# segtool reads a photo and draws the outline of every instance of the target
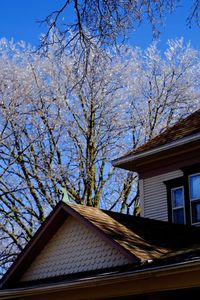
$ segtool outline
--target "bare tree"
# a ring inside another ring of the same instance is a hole
[[[168,42],[168,47],[164,53],[160,53],[157,47],[156,43],[154,43],[144,51],[138,50],[132,54],[132,62],[135,58],[135,66],[129,64],[127,71],[132,74],[129,78],[128,89],[131,109],[129,111],[132,116],[132,124],[135,129],[134,140],[140,143],[144,143],[168,127],[172,125],[182,117],[185,116],[193,110],[198,109],[200,104],[199,99],[199,53],[191,48],[190,44],[185,45],[182,38],[177,40],[172,40]]]
[[[0,42],[1,55],[0,60],[0,114],[1,118],[0,131],[0,181],[1,247],[1,271],[5,270],[9,264],[28,241],[49,212],[62,197],[62,190],[67,196],[64,200],[97,207],[110,208],[132,213],[134,202],[138,200],[137,175],[120,170],[114,170],[110,161],[147,140],[175,121],[183,114],[187,114],[199,105],[199,75],[200,69],[199,54],[181,40],[170,42],[164,55],[159,53],[155,44],[151,46],[144,52],[139,49],[122,50],[121,54],[110,51],[108,56],[112,56],[112,60],[104,60],[98,51],[91,51],[88,59],[87,74],[83,77],[85,70],[84,61],[79,60],[79,69],[74,69],[74,63],[79,57],[79,48],[83,46],[76,44],[76,51],[72,51],[70,55],[63,54],[57,57],[55,44],[49,50],[47,56],[41,56],[25,45],[14,45],[5,41]]]
[[[49,52],[47,57],[42,57],[24,45],[15,45],[2,41],[1,45],[0,104],[1,123],[0,132],[1,137],[0,154],[0,185],[1,241],[2,247],[1,256],[2,270],[5,269],[31,237],[37,228],[44,220],[48,213],[62,197],[62,189],[67,193],[69,201],[97,207],[102,199],[103,192],[109,180],[113,175],[113,169],[109,161],[116,143],[122,138],[124,125],[120,118],[123,113],[121,91],[124,86],[120,82],[120,74],[125,66],[116,56],[115,62],[98,59],[98,53],[91,53],[88,63],[88,72],[83,81],[84,64],[79,64],[79,72],[74,72],[74,62],[77,58],[74,52],[72,57],[64,55],[57,60],[54,48]]]
[[[81,55],[85,56],[85,60],[91,48],[95,48],[96,46],[105,48],[114,44],[119,45],[123,42],[129,31],[135,30],[145,19],[152,27],[153,36],[157,36],[159,32],[159,27],[163,24],[165,16],[169,13],[173,12],[180,5],[185,5],[184,1],[178,0],[143,0],[139,1],[135,0],[121,0],[117,1],[113,0],[92,0],[88,1],[84,0],[65,0],[58,8],[49,15],[48,15],[44,21],[48,25],[48,30],[42,39],[42,46],[48,46],[54,43],[60,44],[58,50],[62,52],[67,46],[73,42],[74,46],[78,42],[82,45],[81,50]],[[191,3],[191,8],[188,14],[187,23],[190,27],[193,22],[199,27],[200,0],[193,0]],[[71,39],[66,39],[72,32]]]

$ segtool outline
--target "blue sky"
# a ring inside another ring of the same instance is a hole
[[[45,27],[38,23],[37,21],[42,20],[53,10],[59,7],[61,0],[0,0],[0,38],[4,37],[8,39],[13,38],[15,42],[23,40],[33,45],[38,45],[39,37],[41,33],[45,31]],[[167,39],[183,37],[186,42],[190,41],[193,47],[200,50],[200,29],[194,26],[191,29],[186,26],[186,19],[188,12],[190,1],[184,1],[186,3],[184,8],[179,7],[175,14],[167,16],[166,25],[162,28],[162,32],[160,36],[160,40],[159,47],[164,50]],[[130,44],[144,48],[146,48],[152,40],[151,29],[147,24],[143,24],[131,36]]]

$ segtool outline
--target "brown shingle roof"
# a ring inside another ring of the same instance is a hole
[[[67,205],[77,212],[107,236],[135,256],[138,260],[140,262],[165,258],[192,252],[200,250],[200,228],[176,224],[150,219],[144,218],[108,211],[103,211],[99,209],[75,204]]]
[[[140,146],[134,150],[121,157],[122,158],[129,157],[127,156],[132,155],[144,152],[174,141],[178,140],[193,134],[200,132],[200,109],[199,109],[187,117],[182,119],[173,126],[167,129],[162,133],[158,135],[143,145]]]
[[[109,215],[114,219],[124,225],[136,234],[147,243],[151,245],[152,247],[165,249],[162,256],[161,252],[154,258],[159,259],[163,259],[181,254],[186,254],[191,253],[196,251],[200,251],[200,228],[172,223],[151,219],[122,214],[110,211],[105,211],[105,213]]]
[[[104,212],[99,209],[91,207],[87,207],[82,205],[76,205],[70,204],[70,207],[77,212],[91,223],[97,228],[101,231],[109,238],[114,241],[123,248],[129,252],[139,261],[144,261],[155,258],[159,257],[167,251],[166,248],[159,245],[152,245],[145,239],[130,228],[129,228],[118,220],[114,218],[108,213]]]

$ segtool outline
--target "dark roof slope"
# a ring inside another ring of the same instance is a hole
[[[162,133],[158,135],[143,145],[140,146],[134,150],[119,158],[124,158],[130,156],[128,155],[132,155],[147,151],[163,145],[183,138],[196,133],[200,132],[200,109],[199,109],[187,117],[182,119],[173,126],[167,129]]]
[[[150,219],[139,217],[108,211],[104,211],[91,207],[70,204],[70,206],[109,237],[127,250],[135,256],[142,262],[143,261],[161,258],[169,254],[172,255],[181,250],[184,252],[187,247],[187,251],[196,249],[200,249],[200,228],[176,224]]]
[[[171,223],[157,220],[145,218],[122,214],[110,211],[105,211],[105,213],[109,215],[114,219],[120,223],[124,225],[153,247],[164,248],[165,250],[164,255],[157,256],[157,258],[163,258],[167,256],[175,256],[178,252],[182,253],[191,251],[196,250],[200,250],[200,228],[189,226]]]

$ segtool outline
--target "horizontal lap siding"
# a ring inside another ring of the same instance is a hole
[[[148,178],[143,180],[143,197],[144,201],[143,208],[143,216],[147,218],[168,221],[167,202],[167,193],[165,184],[163,182],[171,179],[179,177],[183,175],[182,171],[178,170],[176,171],[170,172],[160,175]]]

